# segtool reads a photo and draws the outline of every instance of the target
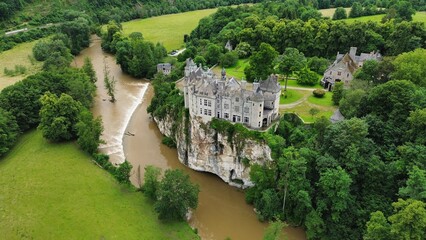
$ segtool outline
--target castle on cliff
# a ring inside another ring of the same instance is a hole
[[[281,88],[277,80],[277,76],[273,75],[269,76],[268,79],[258,82],[253,83],[253,86],[249,88],[246,81],[240,82],[233,78],[227,78],[225,70],[223,68],[221,78],[217,77],[211,70],[202,68],[194,63],[192,59],[187,59],[186,62],[184,82],[184,94],[185,108],[188,108],[190,115],[199,117],[205,122],[211,121],[213,117],[226,120],[237,123],[241,123],[251,128],[256,129],[269,126],[275,120],[279,117],[279,105],[281,92]]]

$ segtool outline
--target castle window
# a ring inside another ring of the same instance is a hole
[[[347,77],[349,77],[349,73],[347,73]]]
[[[204,109],[204,115],[207,115],[207,109]]]
[[[207,106],[207,102],[208,102],[205,98],[204,100],[204,106]]]
[[[244,109],[244,113],[249,113],[249,107],[245,107]]]
[[[210,110],[208,110],[208,116],[211,116],[212,115],[212,111]]]
[[[249,123],[249,118],[248,117],[244,117],[244,121],[245,123]]]
[[[261,117],[261,112],[259,112],[259,117]]]
[[[235,112],[239,112],[240,108],[239,110],[239,106],[235,106],[234,108]]]
[[[209,101],[207,102],[209,107],[211,107],[212,103],[211,104],[211,100],[207,100]]]
[[[262,104],[260,104],[260,107],[262,107]]]
[[[258,124],[258,127],[260,127],[260,121]]]
[[[200,105],[202,105],[202,99],[200,99]]]
[[[241,122],[241,117],[239,116],[237,116],[237,122]]]
[[[200,108],[200,114],[202,114],[202,108]]]
[[[341,76],[341,72],[339,70],[337,75],[340,76]]]
[[[229,109],[229,104],[226,104],[225,102],[224,107],[225,109]]]
[[[229,114],[228,113],[224,113],[224,118],[227,119],[229,118]]]
[[[235,99],[236,102],[239,102],[239,98],[237,96]]]
[[[217,118],[220,118],[220,112],[217,112]]]

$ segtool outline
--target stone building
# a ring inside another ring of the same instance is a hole
[[[165,75],[169,75],[170,74],[172,69],[172,65],[169,63],[161,63],[157,64],[157,72],[161,72]]]
[[[343,82],[347,86],[353,78],[355,71],[362,67],[364,62],[368,60],[373,60],[380,61],[382,57],[380,53],[376,52],[366,53],[361,53],[360,55],[356,55],[357,49],[356,47],[351,47],[349,53],[343,54],[337,53],[336,60],[328,68],[325,72],[321,81],[321,85],[326,89],[328,89],[330,92],[336,82]]]
[[[190,115],[199,117],[205,122],[211,121],[213,117],[227,120],[232,122],[241,123],[251,128],[256,129],[269,126],[275,120],[279,117],[279,104],[281,92],[281,88],[275,75],[271,75],[267,80],[253,83],[253,86],[249,89],[245,80],[240,82],[232,78],[227,79],[225,70],[223,70],[220,78],[213,74],[211,70],[202,68],[194,63],[192,59],[187,59],[185,68],[184,87],[184,93],[185,107],[189,109]]]

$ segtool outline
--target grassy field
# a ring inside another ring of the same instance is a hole
[[[313,86],[300,85],[295,79],[289,79],[287,85],[287,86],[291,87],[308,88],[324,88],[319,84],[319,80],[318,79],[318,83]],[[283,78],[280,82],[280,85],[283,86],[285,85],[285,82]]]
[[[23,79],[25,76],[33,74],[41,70],[42,63],[37,61],[31,62],[29,56],[32,56],[32,49],[38,40],[32,42],[24,43],[20,44],[9,50],[0,53],[0,90],[7,86],[8,86],[18,81]],[[6,68],[11,70],[15,68],[15,65],[21,65],[25,66],[27,70],[26,74],[12,77],[6,76],[5,77],[4,70]]]
[[[129,187],[119,185],[109,173],[93,164],[88,156],[78,149],[74,143],[52,144],[43,139],[40,131],[31,131],[21,137],[20,141],[6,157],[0,160],[0,184],[2,189],[0,193],[0,230],[2,239],[194,239],[198,238],[185,222],[164,224],[158,221],[151,202],[144,197],[142,193],[136,192]]]
[[[283,94],[281,95],[280,100],[280,104],[288,104],[293,103],[303,98],[304,96],[304,92],[307,92],[305,91],[295,90],[291,89],[287,89],[287,98],[285,98]]]
[[[208,9],[204,10],[200,10],[182,13],[166,15],[144,19],[141,19],[122,23],[124,33],[129,34],[133,32],[140,32],[143,34],[144,38],[155,43],[158,42],[162,42],[168,51],[181,48],[183,47],[183,40],[184,34],[189,34],[198,24],[199,20],[216,12],[218,9]]]
[[[336,9],[337,8],[331,8],[327,9],[321,9],[319,10],[321,13],[323,17],[328,17],[332,18],[333,15]],[[345,8],[347,14],[349,14],[351,8]]]
[[[308,98],[308,102],[310,102],[310,103],[322,106],[333,106],[332,99],[332,93],[330,92],[326,92],[325,96],[322,98],[317,98],[315,97],[311,94]]]
[[[366,16],[355,18],[350,18],[341,20],[339,21],[344,21],[348,23],[352,23],[356,21],[365,22],[369,21],[380,22],[385,15],[386,14],[380,14],[378,15]],[[413,14],[413,21],[416,22],[421,22],[426,23],[426,12],[422,11],[424,12],[416,12],[414,16]]]

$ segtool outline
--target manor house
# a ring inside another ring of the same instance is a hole
[[[336,60],[328,68],[325,72],[321,81],[321,84],[326,90],[327,88],[330,92],[336,82],[343,82],[347,86],[353,78],[353,75],[355,71],[362,67],[364,62],[368,60],[373,60],[380,61],[382,57],[379,52],[363,53],[356,55],[357,49],[356,47],[351,47],[349,53],[343,54],[337,53]]]
[[[197,66],[192,59],[187,59],[186,62],[184,82],[184,95],[185,107],[189,109],[190,115],[202,118],[204,122],[211,121],[213,117],[227,120],[232,122],[241,123],[251,128],[256,129],[269,126],[272,122],[279,117],[279,104],[281,92],[281,88],[275,75],[271,75],[267,80],[253,83],[252,87],[248,87],[246,81],[240,82],[233,78],[227,79],[225,70],[222,70],[221,78],[217,77],[211,70],[202,68],[202,66]]]

